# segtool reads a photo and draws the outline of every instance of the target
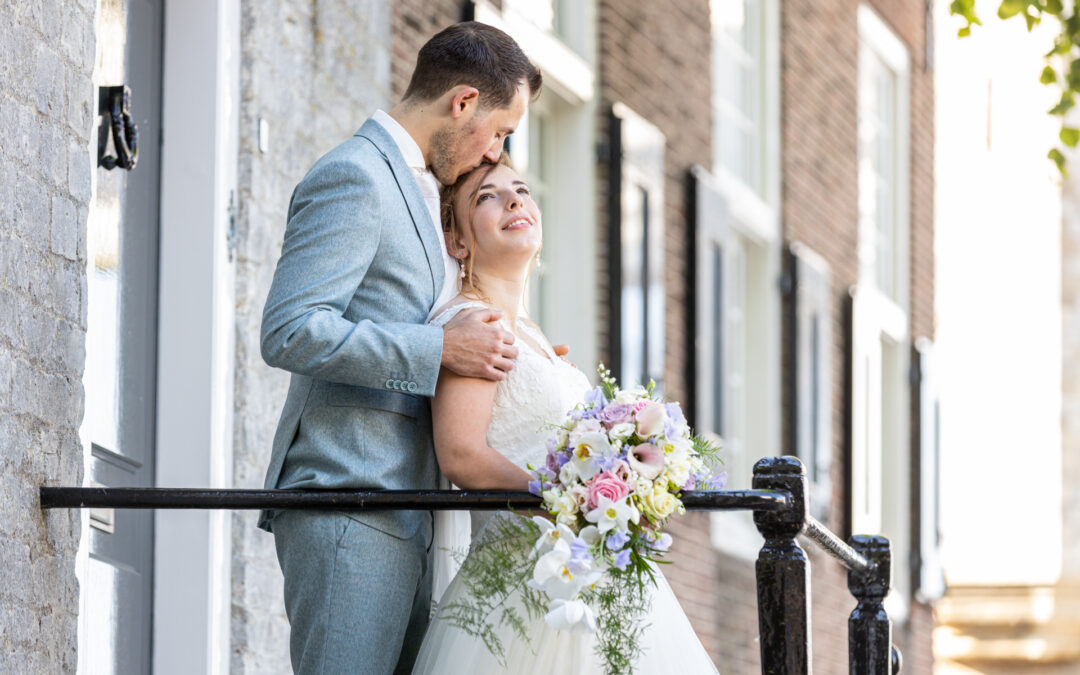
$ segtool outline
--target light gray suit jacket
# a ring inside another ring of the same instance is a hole
[[[438,472],[432,444],[429,397],[434,394],[442,352],[442,329],[424,323],[443,283],[444,269],[436,231],[414,177],[388,132],[370,118],[354,136],[321,157],[297,186],[291,200],[281,256],[264,309],[261,336],[262,357],[268,364],[292,372],[291,384],[277,428],[265,488],[345,488],[436,489]],[[430,516],[427,512],[391,511],[358,513],[355,517],[395,537],[411,537]],[[263,512],[259,525],[271,530],[273,512]]]

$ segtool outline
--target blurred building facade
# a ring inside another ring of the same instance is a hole
[[[1059,26],[1048,20],[1029,33],[1022,24],[996,19],[994,2],[979,2],[978,9],[985,23],[965,39],[955,37],[961,21],[949,17],[947,3],[939,3],[937,49],[941,63],[936,73],[940,107],[937,150],[939,356],[950,365],[941,382],[942,524],[947,592],[938,605],[934,645],[938,674],[1059,674],[1080,672],[1080,601],[1078,596],[1080,523],[1078,456],[1080,409],[1077,393],[1078,355],[1077,293],[1080,288],[1076,162],[1071,156],[1066,178],[1045,157],[1058,142],[1060,119],[1046,115],[1061,93],[1037,80]]]
[[[442,27],[467,17],[491,23],[511,33],[545,73],[545,91],[509,144],[515,162],[526,174],[545,213],[545,261],[530,290],[531,313],[585,370],[602,359],[625,383],[652,379],[688,409],[695,427],[724,438],[732,487],[747,487],[753,462],[766,455],[799,454],[809,467],[814,515],[839,534],[882,531],[894,542],[894,639],[904,652],[907,672],[930,672],[931,600],[938,594],[932,418],[934,97],[931,18],[925,0],[725,0],[660,3],[641,0],[319,0],[151,2],[147,0],[87,0],[71,13],[57,0],[1,8],[5,119],[18,121],[0,144],[5,163],[0,294],[0,455],[3,471],[0,564],[15,571],[3,588],[0,670],[110,672],[288,672],[287,629],[272,538],[254,527],[254,513],[41,513],[35,501],[38,484],[260,487],[288,377],[263,365],[258,350],[258,321],[280,247],[290,191],[318,156],[354,132],[366,115],[401,98],[419,46]],[[672,526],[678,542],[669,577],[705,647],[725,673],[759,673],[753,561],[762,542],[747,514],[689,514]],[[828,674],[846,669],[847,617],[853,605],[842,568],[808,544],[812,565],[814,668]],[[128,84],[143,143],[138,167],[129,174],[97,168],[99,87]]]

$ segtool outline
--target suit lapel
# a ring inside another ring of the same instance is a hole
[[[433,303],[439,296],[445,274],[440,245],[436,238],[436,229],[412,171],[406,164],[395,142],[382,125],[369,118],[356,134],[369,140],[379,149],[386,158],[411,217],[414,228],[422,243],[432,280]]]

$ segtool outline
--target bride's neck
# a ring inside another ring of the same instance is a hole
[[[513,324],[519,313],[522,303],[525,280],[524,276],[517,278],[511,278],[485,270],[473,269],[473,275],[477,288],[493,307],[502,311],[506,319]]]

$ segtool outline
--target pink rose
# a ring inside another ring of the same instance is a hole
[[[600,498],[604,497],[612,501],[618,501],[629,495],[630,490],[627,483],[609,471],[597,474],[588,485],[587,503],[588,511],[597,508]]]

